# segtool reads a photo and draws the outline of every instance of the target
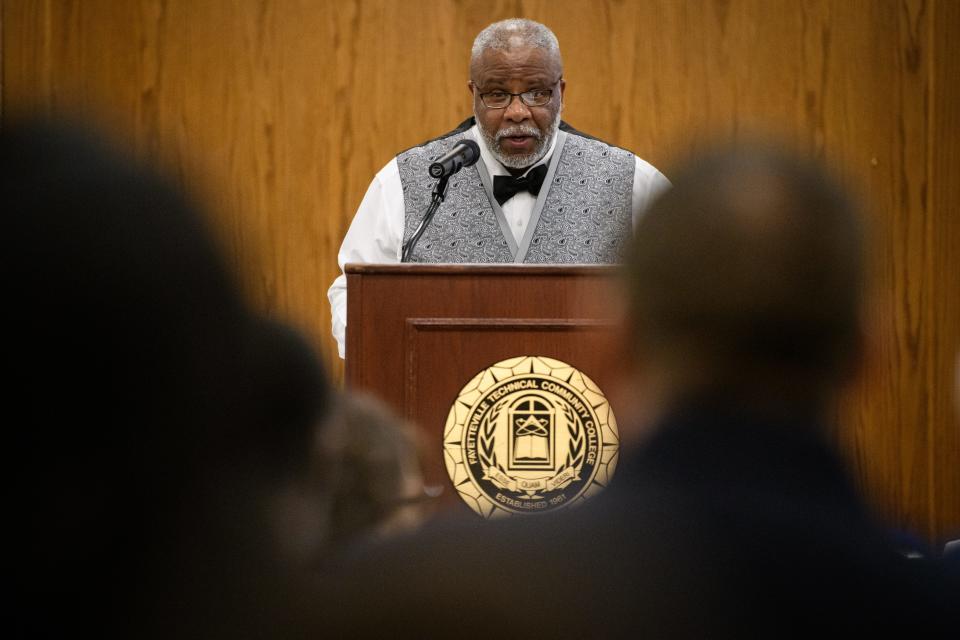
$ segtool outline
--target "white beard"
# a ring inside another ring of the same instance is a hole
[[[561,111],[558,109],[545,135],[536,127],[529,125],[514,125],[501,130],[492,135],[484,129],[479,118],[475,116],[479,131],[486,145],[496,159],[506,167],[514,169],[521,169],[529,167],[541,160],[549,149],[559,127]],[[535,137],[537,141],[532,153],[520,155],[502,153],[499,144],[502,138],[520,135]]]

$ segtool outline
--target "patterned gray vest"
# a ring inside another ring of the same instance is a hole
[[[418,242],[410,258],[412,262],[441,263],[547,263],[586,264],[618,262],[632,230],[632,191],[635,161],[632,153],[586,136],[561,123],[556,146],[541,190],[523,239],[517,244],[498,202],[493,198],[491,180],[482,161],[451,177],[445,200]],[[436,181],[428,175],[428,165],[462,139],[474,122],[469,119],[452,132],[401,153],[397,157],[405,204],[404,244],[413,235],[429,204]]]

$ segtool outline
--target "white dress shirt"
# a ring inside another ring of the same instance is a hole
[[[337,342],[340,357],[344,358],[346,321],[346,277],[343,272],[346,263],[400,263],[405,223],[405,206],[397,161],[395,157],[376,174],[361,203],[340,248],[338,259],[341,272],[328,290],[332,319],[332,333]],[[670,186],[669,181],[652,165],[635,156],[632,202],[634,222],[656,195]],[[522,239],[537,199],[525,190],[515,195],[500,206],[518,244]],[[482,159],[491,177],[510,175],[509,171],[492,155],[475,125],[466,134],[478,143]],[[558,137],[554,136],[551,146],[544,158],[530,168],[550,162]]]

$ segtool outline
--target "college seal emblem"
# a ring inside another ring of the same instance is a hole
[[[464,386],[449,412],[444,432],[444,458],[447,471],[460,496],[474,511],[486,518],[547,512],[577,504],[601,491],[613,476],[618,456],[619,438],[615,417],[603,393],[587,376],[564,362],[540,356],[523,356],[501,361],[480,372]]]

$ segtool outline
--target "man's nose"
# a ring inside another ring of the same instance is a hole
[[[520,122],[533,117],[528,107],[524,104],[519,95],[513,96],[510,103],[505,109],[505,118],[515,122]]]

